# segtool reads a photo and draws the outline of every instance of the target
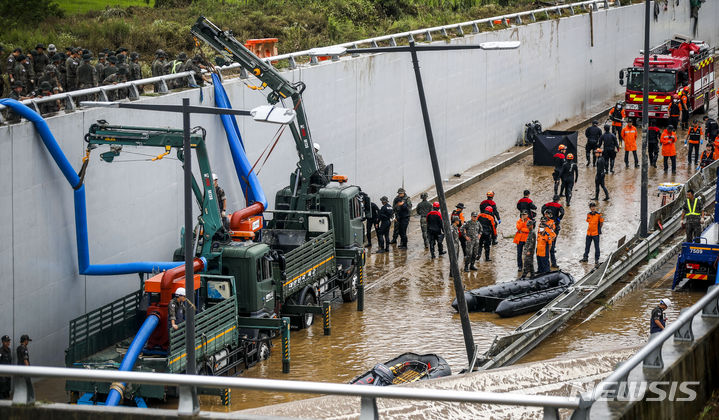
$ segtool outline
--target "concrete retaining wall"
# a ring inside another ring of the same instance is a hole
[[[580,15],[454,39],[453,44],[500,40],[521,40],[520,50],[499,52],[469,51],[422,53],[420,58],[434,131],[444,177],[464,170],[511,147],[520,135],[525,121],[538,119],[548,126],[585,111],[622,91],[616,82],[619,68],[629,65],[642,45],[643,6],[637,5],[593,13],[594,47],[590,46],[589,14]],[[0,208],[2,242],[0,248],[0,334],[29,334],[34,339],[31,350],[33,364],[61,364],[66,343],[68,320],[138,288],[138,276],[90,277],[77,275],[72,192],[28,123],[0,127]],[[392,196],[396,187],[403,184],[412,194],[432,184],[425,138],[409,56],[401,53],[343,59],[285,73],[288,79],[306,82],[305,103],[314,140],[321,144],[325,161],[334,163],[337,172],[348,175],[352,183],[359,184],[375,199],[384,194]],[[91,263],[104,263],[167,259],[179,242],[179,227],[182,222],[181,172],[177,160],[104,164],[95,152],[88,169],[87,184]],[[83,135],[94,121],[101,118],[115,124],[180,127],[180,116],[117,110],[93,109],[47,119],[69,160],[79,169],[84,148]],[[244,204],[239,185],[235,180],[224,134],[217,119],[197,115],[191,123],[207,128],[210,156],[228,194],[228,207],[235,210]],[[286,184],[297,157],[288,129],[259,177],[271,201],[276,190]],[[676,33],[690,33],[687,0],[661,14],[652,31],[652,45]],[[249,155],[253,163],[277,129],[246,119],[239,121]],[[225,84],[234,107],[247,109],[264,103],[263,96],[246,88],[239,79]],[[698,37],[717,45],[719,34],[712,23],[719,14],[717,1],[704,2]],[[199,89],[142,100],[154,103],[180,103],[180,98],[189,97],[194,105],[201,102]],[[157,153],[161,151],[127,148],[119,160],[146,158],[126,152]],[[214,104],[211,88],[204,88],[202,104]]]

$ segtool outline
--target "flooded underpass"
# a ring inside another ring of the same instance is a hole
[[[365,273],[366,290],[364,312],[357,312],[355,304],[335,305],[332,312],[332,336],[324,336],[318,322],[308,330],[291,332],[291,374],[282,374],[277,345],[274,357],[243,373],[247,377],[304,380],[344,383],[363,372],[404,352],[435,353],[445,358],[455,374],[467,367],[467,362],[459,317],[450,305],[455,295],[449,272],[449,260],[446,255],[432,260],[423,245],[418,220],[414,217],[409,228],[409,250],[399,250],[394,247],[388,254],[375,254],[376,246],[368,249]],[[669,296],[675,304],[668,312],[669,320],[676,318],[680,308],[689,306],[699,299],[701,293],[673,293],[669,291],[675,261],[673,257],[643,285],[588,322],[581,322],[599,306],[593,304],[560,330],[523,358],[522,362],[585,354],[601,350],[623,349],[643,345],[648,335],[648,315],[660,297]],[[524,189],[529,189],[537,207],[551,200],[553,194],[552,167],[533,167],[530,156],[448,198],[448,205],[464,202],[466,217],[479,206],[487,191],[493,190],[502,221],[499,227],[499,244],[491,249],[491,262],[480,260],[477,271],[462,274],[466,290],[517,279],[516,246],[512,242],[518,213],[515,206]],[[630,168],[625,168],[622,149],[618,154],[614,172],[605,179],[612,200],[599,202],[599,209],[604,213],[605,223],[601,240],[602,258],[615,248],[618,241],[635,233],[639,222],[640,198],[640,169],[634,167],[630,155]],[[571,205],[566,210],[557,244],[558,266],[578,279],[591,270],[594,265],[579,263],[584,247],[588,204],[594,193],[594,168],[585,166],[583,128],[580,128],[578,165],[580,172]],[[470,313],[475,342],[481,354],[487,350],[496,336],[509,333],[532,315],[501,319],[496,314]],[[649,211],[659,208],[661,201],[656,188],[661,182],[684,182],[693,172],[686,163],[686,146],[680,145],[678,154],[676,175],[664,174],[659,161],[659,169],[649,168]],[[308,396],[259,392],[234,392],[230,408],[214,405],[213,410],[236,410],[302,399]],[[391,197],[396,187],[388,187],[387,195]],[[216,399],[207,398],[207,403],[216,405]]]

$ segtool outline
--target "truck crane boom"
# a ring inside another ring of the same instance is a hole
[[[229,60],[239,63],[243,68],[261,81],[261,88],[269,88],[272,92],[267,95],[268,102],[273,105],[287,98],[291,99],[296,113],[296,122],[289,124],[299,157],[298,167],[299,171],[292,174],[289,185],[296,185],[292,210],[310,210],[317,206],[317,191],[328,184],[332,176],[331,169],[327,171],[321,171],[317,162],[310,131],[307,122],[302,96],[305,86],[303,82],[291,83],[287,80],[270,64],[255,55],[233,36],[230,31],[223,31],[202,15],[192,27],[191,31],[196,40],[200,39],[206,43]]]

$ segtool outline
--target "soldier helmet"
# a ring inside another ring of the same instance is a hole
[[[81,51],[80,51],[83,55],[86,54],[91,54],[91,51],[88,49],[81,49]]]
[[[40,89],[43,91],[50,91],[53,89],[48,81],[42,81],[40,85]]]
[[[476,212],[472,212],[471,214],[471,218],[472,216],[473,218],[478,216],[478,213]]]
[[[387,203],[389,201],[387,197],[388,196],[382,196],[380,199],[381,202],[383,203]]]
[[[7,335],[3,335],[2,338],[2,342],[10,342],[11,340],[9,336]]]
[[[120,67],[118,70],[118,74],[121,75],[125,75],[129,72],[128,71],[126,67]]]
[[[124,47],[120,47],[120,49],[119,47],[116,53],[119,54],[123,52],[129,51],[128,50],[128,49]]]
[[[187,56],[185,52],[180,52],[177,57],[178,60],[187,60]]]
[[[130,59],[133,60],[139,59],[139,53],[137,52],[132,52],[130,55]]]
[[[54,54],[57,50],[56,46],[53,44],[49,44],[47,51]]]
[[[661,305],[665,305],[668,309],[671,305],[671,300],[668,298],[664,298],[659,301],[660,306]]]
[[[440,208],[440,203],[436,201],[432,203],[432,205],[434,209],[436,209]]]
[[[114,56],[109,56],[107,59],[107,61],[113,64],[116,64],[117,62],[117,58]]]
[[[400,187],[397,191],[398,195],[400,193],[406,193],[405,189]]]
[[[452,216],[451,221],[452,223],[460,221],[460,218],[457,216]]]
[[[536,220],[530,219],[529,219],[526,223],[528,227],[534,227],[536,222],[534,221]]]
[[[90,61],[92,59],[92,55],[90,54],[83,54],[82,58],[84,62],[85,61]]]
[[[198,62],[202,61],[202,57],[198,54],[197,54],[193,57],[192,61]]]
[[[105,59],[106,55],[104,52],[99,52],[98,55],[98,59]]]
[[[56,73],[56,69],[54,65],[49,64],[45,66],[45,72],[50,73]]]
[[[165,53],[162,49],[158,49],[155,53],[155,54],[157,57],[161,57],[165,55]]]
[[[118,54],[115,56],[119,63],[124,63],[125,61],[125,55],[121,54]]]
[[[492,213],[493,212],[493,208],[490,206],[486,206],[484,210],[484,211],[488,213]]]
[[[26,55],[20,54],[21,55],[17,56],[16,60],[17,62],[21,62],[27,59],[28,57]]]
[[[43,49],[44,51],[45,47],[44,44],[40,43],[38,43],[35,48],[36,50],[39,49]]]
[[[18,47],[17,47],[12,51],[15,52],[22,53],[22,49]]]
[[[428,193],[424,192],[423,192],[420,194],[420,198],[423,199],[427,199],[428,195]]]
[[[183,287],[179,287],[175,292],[174,294],[177,296],[185,296],[186,294],[185,288]]]
[[[458,203],[455,207],[459,209],[465,209],[465,205],[464,204],[460,202],[461,203]]]

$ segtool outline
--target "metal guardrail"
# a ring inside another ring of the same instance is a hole
[[[472,34],[480,33],[480,26],[486,26],[490,29],[494,29],[497,21],[501,22],[501,26],[510,27],[512,22],[517,25],[537,21],[537,16],[543,15],[547,18],[568,16],[576,14],[576,8],[587,12],[610,8],[609,0],[589,0],[585,1],[558,5],[543,8],[457,23],[381,36],[319,48],[283,54],[262,59],[270,63],[286,60],[290,69],[298,68],[298,60],[309,60],[310,65],[319,64],[319,56],[327,56],[317,51],[334,47],[351,48],[358,48],[363,45],[376,47],[382,42],[396,47],[398,40],[413,41],[417,37],[423,37],[425,42],[432,42],[434,33],[447,38],[452,31],[457,37],[464,36],[466,27]],[[78,106],[75,101],[84,97],[95,95],[102,101],[108,101],[108,92],[124,89],[128,89],[128,99],[133,100],[139,99],[143,85],[157,84],[161,95],[169,92],[168,82],[178,79],[187,78],[189,83],[194,84],[194,70],[179,73],[148,78],[112,85],[102,86],[52,95],[45,97],[28,99],[21,102],[39,112],[39,104],[60,100],[64,102],[66,112],[75,111]],[[221,72],[231,70],[241,70],[241,77],[248,77],[238,62],[226,66],[216,68]],[[339,60],[339,55],[329,55],[333,61]],[[620,1],[616,0],[610,4],[621,6]],[[6,108],[0,104],[0,112]],[[0,115],[0,124],[4,121]]]
[[[580,397],[563,397],[544,395],[531,395],[515,393],[502,393],[420,388],[399,386],[381,387],[315,382],[229,377],[107,370],[77,369],[37,366],[0,365],[0,376],[13,376],[15,387],[12,404],[33,404],[35,400],[31,378],[51,378],[95,381],[120,382],[175,386],[179,387],[178,415],[196,415],[199,411],[199,407],[193,404],[189,387],[218,388],[233,388],[274,392],[303,393],[361,397],[360,420],[379,419],[379,414],[375,399],[382,398],[393,399],[493,404],[540,407],[544,409],[544,419],[559,419],[558,409],[562,408],[575,410],[575,416],[584,416],[586,412]],[[98,414],[106,409],[102,406],[97,406]]]
[[[690,177],[676,195],[673,201],[649,215],[650,227],[656,226],[658,221],[662,223],[663,229],[654,230],[646,239],[640,238],[638,232],[630,239],[609,255],[608,259],[573,285],[518,327],[509,335],[497,337],[481,359],[480,369],[484,370],[503,366],[513,363],[526,354],[583,308],[600,295],[630,270],[646,258],[680,229],[684,195],[687,185],[705,197],[712,197],[716,189],[718,160]]]
[[[671,337],[676,341],[691,343],[695,340],[692,328],[692,323],[696,315],[700,312],[702,317],[719,318],[719,284],[709,287],[706,295],[689,308],[682,309],[678,318],[662,331],[650,339],[648,343],[630,358],[619,366],[614,372],[596,386],[594,392],[582,396],[582,400],[585,404],[589,404],[588,411],[598,395],[610,390],[618,392],[622,389],[627,392],[627,388],[620,385],[627,382],[630,372],[642,362],[644,368],[663,369],[664,365],[661,353],[663,344]],[[618,399],[626,396],[617,395]]]

